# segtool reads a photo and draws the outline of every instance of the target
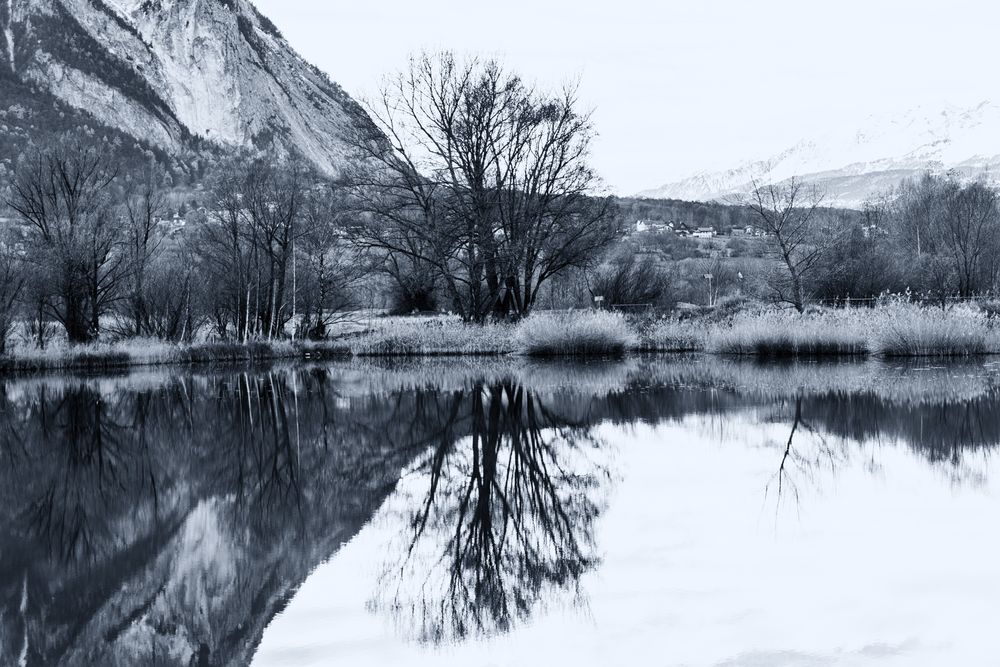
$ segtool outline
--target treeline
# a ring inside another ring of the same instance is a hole
[[[197,207],[186,207],[186,227],[178,234],[170,218],[176,180],[155,156],[137,166],[118,145],[73,131],[25,153],[7,180],[5,200],[20,233],[4,243],[0,268],[11,276],[0,290],[2,339],[22,320],[36,345],[43,347],[56,324],[71,343],[91,342],[107,335],[190,341],[201,332],[226,340],[274,339],[289,336],[324,338],[338,312],[388,302],[394,311],[449,310],[474,323],[496,318],[522,319],[536,307],[542,289],[555,278],[590,266],[621,233],[612,199],[592,197],[600,183],[587,161],[593,131],[589,115],[579,112],[573,90],[541,93],[493,61],[461,63],[444,54],[419,58],[385,89],[380,105],[370,110],[375,122],[350,137],[356,151],[350,171],[334,183],[294,158],[276,161],[240,155],[219,166],[202,184]]]
[[[950,297],[965,298],[995,294],[1000,286],[1000,191],[988,182],[964,180],[953,174],[928,175],[918,180],[904,182],[894,191],[865,205],[859,222],[834,240],[820,262],[812,284],[814,295],[820,298],[874,297],[884,293],[911,293],[942,301]]]
[[[32,338],[43,348],[56,323],[72,343],[90,342],[108,333],[120,337],[152,337],[174,341],[189,341],[207,327],[220,339],[281,338],[293,321],[297,335],[323,337],[331,314],[345,305],[345,292],[364,266],[343,234],[343,207],[338,201],[335,188],[295,160],[275,165],[252,159],[235,159],[210,182],[206,197],[210,207],[188,212],[188,226],[178,235],[168,215],[169,175],[153,161],[142,170],[121,171],[114,151],[76,136],[66,136],[22,161],[6,202],[20,224],[0,251],[0,272],[10,277],[0,289],[0,333],[5,341],[19,315],[28,322]]]
[[[940,303],[995,295],[1000,285],[1000,190],[985,182],[964,180],[957,174],[931,175],[902,183],[894,190],[866,204],[860,212],[824,208],[824,194],[794,179],[780,183],[758,182],[740,204],[742,220],[766,236],[754,238],[752,244],[738,237],[698,243],[663,234],[642,243],[643,256],[637,257],[636,243],[620,244],[603,267],[588,279],[591,294],[599,294],[607,305],[621,306],[634,304],[668,306],[683,300],[711,306],[728,297],[737,296],[794,307],[801,312],[812,302],[874,301],[884,295],[905,295],[923,302]],[[635,202],[625,201],[625,211],[636,212]]]

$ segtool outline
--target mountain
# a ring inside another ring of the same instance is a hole
[[[348,156],[344,131],[371,121],[355,101],[320,71],[299,57],[273,24],[247,0],[0,0],[0,86],[29,86],[76,110],[84,110],[97,122],[172,153],[203,141],[227,148],[250,148],[302,155],[330,176],[339,172]]]
[[[700,201],[728,201],[751,190],[754,177],[779,183],[795,176],[825,192],[825,204],[857,209],[867,200],[890,190],[906,178],[917,177],[928,171],[935,173],[954,171],[964,178],[984,177],[1000,184],[1000,106],[984,102],[971,109],[952,107],[932,112],[925,108],[918,108],[898,117],[870,118],[863,128],[852,131],[832,131],[821,137],[804,141],[770,158],[750,161],[727,171],[701,173],[638,195],[643,197]]]

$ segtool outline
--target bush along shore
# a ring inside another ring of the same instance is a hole
[[[614,357],[632,353],[697,353],[754,358],[963,357],[1000,354],[1000,319],[971,305],[942,309],[895,301],[872,308],[815,311],[802,314],[770,308],[749,309],[720,318],[708,316],[685,319],[626,316],[606,311],[576,311],[536,314],[518,323],[466,324],[454,317],[387,318],[375,321],[368,329],[325,342],[260,341],[247,343],[209,342],[186,345],[139,339],[76,346],[56,345],[45,349],[15,348],[0,358],[0,372],[14,373],[65,369],[90,371],[122,369],[133,366],[248,363],[293,359],[312,360],[357,357],[494,356],[519,355],[538,357]]]

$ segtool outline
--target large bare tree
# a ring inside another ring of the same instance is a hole
[[[587,162],[594,131],[589,114],[581,113],[573,87],[552,95],[535,90],[494,60],[459,62],[451,53],[413,57],[408,70],[390,79],[368,110],[375,124],[357,131],[352,140],[362,159],[351,178],[357,206],[367,214],[354,232],[362,246],[409,258],[435,270],[454,308],[470,321],[482,321],[492,316],[517,318],[529,314],[544,283],[565,270],[588,265],[616,236],[618,223],[610,200],[591,197],[601,184]]]
[[[79,138],[64,137],[49,148],[37,151],[25,159],[14,182],[8,206],[33,230],[30,258],[39,266],[38,274],[48,293],[45,303],[53,316],[65,329],[69,340],[74,343],[89,342],[100,335],[101,316],[109,311],[117,298],[125,272],[124,254],[121,250],[120,218],[115,210],[113,192],[117,173],[110,155],[101,144],[88,144]]]

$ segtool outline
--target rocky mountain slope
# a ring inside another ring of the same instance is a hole
[[[970,110],[952,107],[941,110],[916,109],[900,117],[873,118],[860,130],[832,131],[821,137],[806,141],[769,158],[750,161],[727,171],[701,173],[644,193],[639,196],[696,201],[726,201],[747,192],[754,178],[780,182],[794,176],[815,185],[826,194],[826,204],[856,209],[866,200],[890,190],[906,178],[917,177],[928,171],[935,173],[954,171],[964,178],[985,178],[1000,183],[1000,106],[985,102]]]
[[[341,88],[299,57],[270,21],[247,0],[0,0],[0,85],[27,85],[49,94],[70,107],[87,111],[96,121],[164,150],[176,151],[203,139],[224,147],[256,148],[284,153],[298,152],[328,174],[337,174],[347,158],[348,149],[343,138],[346,130],[369,121],[365,113]]]

